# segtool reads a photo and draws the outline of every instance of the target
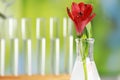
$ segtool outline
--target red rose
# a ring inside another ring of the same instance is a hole
[[[73,21],[75,25],[77,34],[79,37],[81,35],[86,25],[94,18],[96,14],[94,12],[92,15],[93,7],[91,4],[85,4],[82,2],[81,1],[78,5],[77,3],[73,2],[71,8],[71,12],[70,10],[67,6],[67,12],[69,16]]]

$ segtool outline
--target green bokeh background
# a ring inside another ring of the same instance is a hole
[[[41,17],[45,18],[47,22],[46,30],[47,46],[48,49],[50,44],[49,39],[50,39],[49,32],[49,18],[52,17],[56,17],[60,19],[60,27],[59,36],[61,40],[61,46],[63,42],[62,41],[63,36],[62,35],[62,28],[63,30],[62,23],[63,17],[68,17],[66,12],[66,8],[67,6],[69,7],[71,6],[71,2],[75,1],[76,2],[85,1],[83,2],[92,3],[94,6],[94,11],[96,14],[97,15],[92,22],[93,36],[95,39],[94,56],[97,67],[100,74],[101,75],[118,75],[120,72],[120,64],[119,60],[120,56],[120,49],[116,49],[116,50],[119,55],[119,56],[113,58],[110,58],[111,54],[112,55],[117,55],[113,53],[111,53],[112,51],[107,43],[108,37],[112,31],[113,28],[111,26],[113,25],[114,27],[114,23],[110,20],[107,17],[102,9],[100,2],[100,0],[16,0],[14,4],[9,8],[13,17],[20,19],[24,17],[33,19],[32,20],[32,33],[31,37],[33,41],[33,47],[35,51],[36,41],[36,36],[35,22],[36,18]],[[49,48],[46,52],[47,52],[47,57],[50,56],[49,52],[50,52]],[[73,32],[74,38],[76,37],[75,34],[75,30],[73,27]],[[108,65],[109,61],[109,58],[111,59],[111,65]],[[74,49],[75,49],[75,45],[74,44]],[[9,51],[10,50],[6,51],[9,52]],[[74,51],[75,54],[75,50]]]

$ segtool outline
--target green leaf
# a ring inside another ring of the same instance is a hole
[[[92,31],[91,26],[91,22],[89,22],[86,26],[87,31],[86,35],[87,33],[88,38],[91,38],[92,36],[92,34],[91,29]]]

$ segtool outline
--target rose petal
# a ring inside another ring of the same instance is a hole
[[[86,21],[86,26],[91,20],[92,22],[92,20],[96,15],[94,12],[92,15],[88,17]]]
[[[69,17],[74,21],[74,18],[70,11],[70,10],[67,6],[67,12]]]
[[[80,25],[79,29],[79,33],[82,34],[84,29],[86,26],[86,25],[85,21],[81,21],[83,22],[79,23],[79,27]]]
[[[79,23],[80,23],[78,18],[75,18],[74,21],[75,26],[77,34],[78,32],[79,34]]]
[[[85,20],[81,21],[80,22],[80,18],[77,25],[78,27],[78,31],[81,35],[82,33],[84,30],[84,29],[89,22],[94,18],[96,14],[95,13],[93,14]]]
[[[81,11],[84,15],[85,6],[83,5],[86,5],[82,2],[78,4],[78,5],[80,9],[80,13]]]
[[[77,4],[74,2],[73,2],[71,7],[72,9],[72,15],[77,16],[78,16],[78,14],[80,10],[78,4]]]
[[[85,14],[84,17],[85,19],[91,15],[93,9],[92,5],[87,5],[84,13]]]

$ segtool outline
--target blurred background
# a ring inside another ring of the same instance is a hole
[[[63,47],[64,45],[63,26],[63,18],[68,18],[66,11],[66,7],[71,7],[71,3],[74,1],[74,2],[78,2],[82,1],[88,3],[92,3],[94,7],[94,11],[96,14],[97,15],[92,22],[92,27],[93,37],[95,38],[94,53],[94,57],[98,71],[100,74],[100,76],[111,76],[115,77],[120,75],[120,0],[4,0],[0,0],[0,19],[3,20],[6,18],[14,17],[18,22],[18,29],[16,34],[18,34],[18,36],[17,36],[20,40],[20,47],[19,52],[21,55],[22,56],[22,42],[21,25],[20,25],[22,17],[23,18],[29,18],[31,22],[29,22],[31,26],[30,34],[30,38],[32,41],[33,65],[38,63],[34,63],[36,58],[35,59],[36,51],[36,46],[37,42],[36,35],[36,19],[39,18],[44,18],[46,22],[45,21],[46,24],[45,31],[44,31],[40,34],[46,38],[46,66],[46,72],[44,73],[48,74],[51,73],[49,66],[51,64],[49,63],[50,57],[50,46],[51,42],[50,41],[51,37],[50,36],[50,32],[49,21],[51,17],[54,17],[58,19],[59,23],[59,29],[55,32],[52,33],[58,35],[54,37],[56,38],[54,39],[59,38],[60,42],[60,52],[61,56],[60,60],[62,61],[64,56],[62,54],[64,51]],[[0,26],[0,36],[1,38],[5,38],[7,40],[6,47],[6,51],[5,68],[6,74],[9,74],[10,72],[9,67],[10,69],[10,63],[9,65],[10,57],[10,44],[9,39],[10,39],[9,35],[7,31],[8,28],[6,27]],[[76,39],[75,33],[76,35],[75,30],[73,26],[70,30],[70,33],[69,30],[67,36],[69,39],[69,36],[73,36],[73,49],[74,59],[76,55],[75,42],[74,40]],[[37,69],[34,65],[34,69],[33,73],[36,74]],[[60,69],[61,73],[64,73],[64,71],[61,67]],[[19,73],[21,74],[23,73],[20,69]],[[22,60],[23,57],[21,57],[21,63],[23,59]],[[62,66],[62,62],[61,61],[60,66]],[[68,44],[69,46],[69,43],[65,43]],[[22,64],[23,63],[19,64],[22,65]],[[115,80],[113,79],[112,79],[110,80]]]

